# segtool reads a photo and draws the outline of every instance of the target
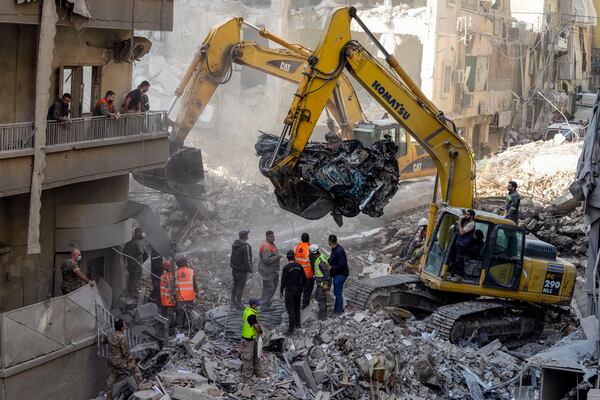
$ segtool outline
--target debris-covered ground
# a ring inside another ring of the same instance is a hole
[[[236,176],[221,170],[208,171],[208,191],[197,214],[192,216],[185,214],[171,197],[142,188],[135,195],[159,210],[163,224],[190,258],[200,278],[201,298],[197,308],[204,322],[202,330],[181,331],[149,362],[153,367],[147,371],[158,389],[176,399],[200,398],[259,399],[499,399],[536,398],[540,374],[525,361],[552,345],[576,328],[577,323],[567,319],[548,326],[540,338],[515,348],[494,341],[481,348],[475,341],[454,345],[437,337],[435,332],[427,332],[423,321],[400,319],[384,310],[377,313],[349,310],[340,317],[317,322],[312,309],[303,314],[303,330],[290,337],[282,337],[287,317],[279,300],[272,310],[263,312],[268,331],[261,360],[266,377],[248,385],[242,384],[237,336],[240,314],[227,307],[231,282],[229,263],[230,245],[240,229],[250,228],[251,244],[256,250],[266,229],[275,229],[277,245],[282,253],[294,246],[302,231],[311,232],[311,241],[324,245],[328,234],[335,232],[348,253],[351,271],[348,287],[359,279],[387,274],[400,265],[395,271],[410,271],[410,265],[401,260],[406,247],[414,235],[419,219],[427,216],[427,205],[415,203],[396,214],[376,219],[362,217],[346,219],[344,227],[336,227],[330,216],[318,221],[305,221],[280,209],[269,185],[247,182],[241,172]],[[479,164],[478,191],[482,208],[494,210],[501,206],[507,180],[516,180],[523,199],[519,224],[530,234],[557,246],[560,256],[574,263],[582,276],[585,268],[586,237],[584,233],[581,207],[566,194],[578,155],[578,145],[567,144],[557,147],[548,141],[515,147]],[[247,284],[246,296],[261,294],[261,279],[254,273]],[[561,165],[542,170],[551,153],[562,159]],[[126,304],[125,313],[135,320],[137,314]],[[163,398],[157,391],[154,396],[138,398]]]

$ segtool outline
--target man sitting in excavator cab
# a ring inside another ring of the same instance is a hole
[[[460,219],[455,225],[455,231],[458,235],[455,242],[454,256],[451,265],[451,269],[448,280],[456,282],[463,276],[465,275],[464,266],[465,268],[465,260],[473,244],[475,231],[475,212],[470,209],[462,212],[463,214]]]

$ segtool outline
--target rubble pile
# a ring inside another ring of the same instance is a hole
[[[501,196],[505,195],[508,181],[513,180],[518,183],[518,190],[523,197],[528,197],[537,202],[547,204],[549,200],[559,197],[566,193],[569,186],[574,180],[578,158],[582,147],[582,143],[569,143],[557,144],[553,141],[539,141],[513,147],[488,159],[481,160],[477,166],[477,192],[480,197]]]
[[[503,384],[519,374],[521,359],[512,356],[497,340],[480,349],[474,343],[460,347],[438,339],[434,333],[425,332],[423,323],[403,322],[398,326],[384,310],[374,314],[363,312],[347,313],[338,318],[312,323],[300,333],[287,338],[277,334],[277,330],[266,334],[260,365],[266,378],[256,378],[252,384],[242,384],[238,341],[224,341],[201,330],[190,338],[180,335],[172,339],[163,351],[170,353],[167,362],[152,380],[158,382],[173,399],[203,398],[207,400],[215,398],[248,399],[301,399],[308,398],[331,399],[456,399],[460,398],[487,399],[512,399],[511,387]]]

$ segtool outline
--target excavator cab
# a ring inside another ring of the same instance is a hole
[[[369,147],[377,141],[385,139],[386,135],[390,136],[392,141],[395,142],[398,147],[397,157],[405,156],[407,153],[407,135],[405,130],[401,128],[396,121],[388,119],[382,119],[366,122],[361,122],[356,124],[353,129],[353,137],[361,142],[365,147]]]
[[[462,284],[494,288],[505,290],[517,290],[519,285],[522,270],[525,251],[525,231],[515,225],[510,221],[493,214],[481,211],[476,211],[474,237],[466,250],[464,256],[459,256],[457,241],[458,237],[456,226],[463,214],[463,209],[455,208],[445,208],[430,239],[423,269],[424,276],[428,279],[434,279],[442,286],[450,282],[448,279],[450,270],[456,267],[456,263],[461,263],[463,273],[459,281]]]

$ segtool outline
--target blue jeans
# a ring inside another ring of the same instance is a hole
[[[347,275],[337,275],[332,278],[335,300],[334,313],[339,314],[343,313],[344,309],[343,292],[344,283],[348,277]]]

